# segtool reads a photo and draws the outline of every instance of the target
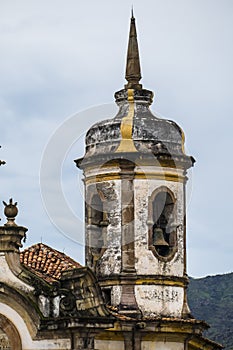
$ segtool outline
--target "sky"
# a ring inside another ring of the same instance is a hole
[[[18,202],[19,214],[16,220],[17,224],[28,227],[28,238],[24,247],[40,242],[50,245],[83,263],[83,192],[82,175],[75,166],[73,160],[84,155],[84,134],[95,121],[113,117],[117,110],[114,101],[114,92],[123,88],[130,15],[132,0],[108,1],[53,0],[7,1],[0,0],[0,121],[0,158],[8,163],[0,168],[1,190],[1,200],[7,201],[11,197]],[[233,231],[231,225],[233,192],[232,188],[233,110],[233,1],[227,0],[134,0],[133,4],[137,27],[143,87],[154,91],[155,97],[151,109],[159,115],[177,122],[186,133],[186,151],[196,159],[195,166],[189,174],[187,206],[188,274],[195,277],[232,272]],[[0,216],[4,224],[3,207],[1,203]]]

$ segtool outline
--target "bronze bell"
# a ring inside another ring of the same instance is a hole
[[[153,245],[158,248],[167,247],[169,247],[169,244],[165,241],[162,229],[158,228],[156,228],[154,229],[153,240]]]

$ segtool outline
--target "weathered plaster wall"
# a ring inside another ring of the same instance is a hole
[[[181,182],[170,181],[161,179],[153,179],[149,178],[148,169],[144,169],[145,177],[148,173],[148,178],[142,179],[134,179],[135,199],[135,254],[136,262],[135,266],[138,274],[146,275],[155,274],[153,275],[174,276],[183,276],[184,264],[183,244],[184,210],[184,204],[183,183]],[[164,186],[170,189],[175,196],[176,200],[175,207],[175,213],[174,220],[179,228],[177,231],[177,252],[172,260],[164,262],[155,257],[151,250],[148,249],[148,220],[150,219],[148,213],[149,199],[153,192],[161,186]]]
[[[125,350],[124,343],[124,341],[105,340],[104,340],[95,340],[95,349],[102,350]]]
[[[119,274],[121,270],[121,206],[118,204],[121,203],[121,187],[120,180],[111,181],[100,183],[97,185],[104,195],[105,199],[104,204],[104,210],[107,214],[109,223],[107,227],[106,246],[106,250],[103,255],[100,259],[99,264],[99,268],[98,273],[105,275],[115,274]]]
[[[6,257],[4,253],[0,253],[0,282],[4,283],[11,287],[16,289],[17,290],[25,292],[31,292],[35,289],[31,286],[30,286],[22,281],[14,275],[9,266],[7,260],[6,262]]]
[[[168,168],[164,168],[160,166],[143,166],[135,168],[135,177],[133,182],[134,190],[134,233],[135,265],[137,276],[162,276],[164,279],[174,277],[180,278],[184,276],[184,194],[183,180],[185,182],[182,169]],[[97,262],[96,271],[99,276],[106,277],[112,275],[119,275],[121,271],[122,219],[122,204],[121,189],[122,183],[120,177],[120,169],[115,166],[105,168],[93,169],[85,172],[86,180],[86,199],[89,204],[91,196],[96,193],[100,195],[103,202],[103,206],[108,218],[108,226],[106,227],[105,248],[104,252]],[[168,188],[173,194],[175,199],[173,220],[177,227],[177,250],[171,259],[159,259],[149,248],[149,223],[153,218],[149,212],[150,202],[154,192],[161,187]],[[181,317],[184,300],[184,291],[182,286],[178,286],[174,283],[161,285],[161,280],[159,284],[153,283],[145,285],[139,285],[135,286],[135,292],[136,300],[140,309],[145,316],[156,316],[161,315],[168,316]],[[111,290],[111,299],[112,305],[119,305],[121,301],[122,286],[114,285],[114,281]],[[87,224],[87,235],[91,235],[91,231]],[[128,198],[129,204],[132,198]]]
[[[119,168],[115,166],[109,167],[108,168],[100,167],[96,169],[91,169],[85,172],[86,186],[86,203],[91,205],[91,197],[95,194],[99,194],[103,202],[103,209],[107,216],[108,222],[108,226],[102,230],[104,230],[104,245],[103,243],[104,252],[98,261],[96,268],[97,275],[107,276],[113,274],[119,274],[121,269],[121,184],[119,179],[111,180],[111,177],[115,177],[117,172],[119,174]],[[88,222],[86,224],[86,244],[90,245],[90,238],[92,234],[92,229]],[[92,257],[87,255],[87,264],[94,270],[94,266],[90,264]],[[93,250],[94,247],[89,247]]]
[[[182,287],[169,286],[157,285],[158,286],[152,285],[141,285],[139,286],[135,286],[135,294],[138,305],[144,316],[151,316],[149,317],[158,316],[162,316],[181,317],[182,309],[183,308],[184,290]]]
[[[151,275],[167,277],[183,277],[184,273],[184,202],[183,183],[180,181],[170,181],[162,178],[166,176],[163,171],[171,174],[174,173],[174,169],[168,169],[144,167],[139,170],[144,174],[144,178],[134,180],[135,202],[135,266],[138,275]],[[152,216],[149,212],[150,198],[154,192],[161,187],[168,188],[174,195],[175,199],[174,214],[173,220],[178,227],[177,232],[177,250],[175,254],[170,260],[164,261],[156,256],[149,248],[149,221],[151,225]],[[163,316],[181,317],[182,313],[184,298],[184,291],[183,287],[167,285],[164,280],[164,285],[141,285],[135,286],[135,292],[136,300],[140,309],[145,316]],[[177,169],[175,174],[182,176]]]
[[[111,292],[111,302],[113,306],[118,306],[120,304],[121,300],[122,286],[113,286]]]
[[[157,167],[138,167],[135,171],[144,174],[144,179],[134,178],[134,207],[135,247],[135,266],[138,274],[147,275],[151,274],[173,276],[183,276],[183,235],[184,204],[183,183],[179,181],[170,181],[165,178],[166,173],[182,177],[182,170]],[[97,265],[97,274],[104,275],[119,274],[121,269],[121,180],[117,178],[111,181],[111,177],[117,177],[120,169],[114,166],[106,169],[102,168],[92,169],[85,172],[86,182],[86,200],[89,204],[91,196],[96,193],[101,194],[103,202],[104,210],[107,213],[109,224],[106,229],[106,235],[104,245],[105,250]],[[157,259],[148,247],[148,222],[149,218],[148,213],[149,199],[153,192],[161,186],[167,186],[174,194],[176,199],[175,208],[175,215],[174,219],[177,225],[181,225],[177,231],[178,236],[177,238],[178,248],[177,252],[172,260],[168,262],[164,262]],[[91,233],[91,228],[87,222],[86,227],[87,242],[89,245]],[[154,175],[161,178],[150,178]],[[89,264],[91,259],[87,258]],[[103,181],[100,181],[102,176]],[[109,178],[108,182],[106,176]]]
[[[178,350],[184,350],[184,343],[174,342],[164,342],[160,341],[156,342],[152,341],[142,341],[142,346],[141,350]]]

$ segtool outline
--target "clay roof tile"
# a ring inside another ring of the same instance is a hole
[[[44,279],[48,282],[53,282],[54,280],[58,280],[61,276],[61,271],[73,269],[82,267],[80,264],[68,256],[42,243],[38,243],[26,249],[20,253],[20,262],[40,277]]]

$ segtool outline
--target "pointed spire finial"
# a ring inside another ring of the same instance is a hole
[[[142,86],[139,82],[141,78],[140,62],[137,38],[137,34],[136,29],[135,20],[133,12],[133,6],[132,9],[132,14],[130,28],[128,47],[127,57],[126,68],[126,73],[125,77],[128,82],[125,86],[126,89],[140,89],[143,87]]]

